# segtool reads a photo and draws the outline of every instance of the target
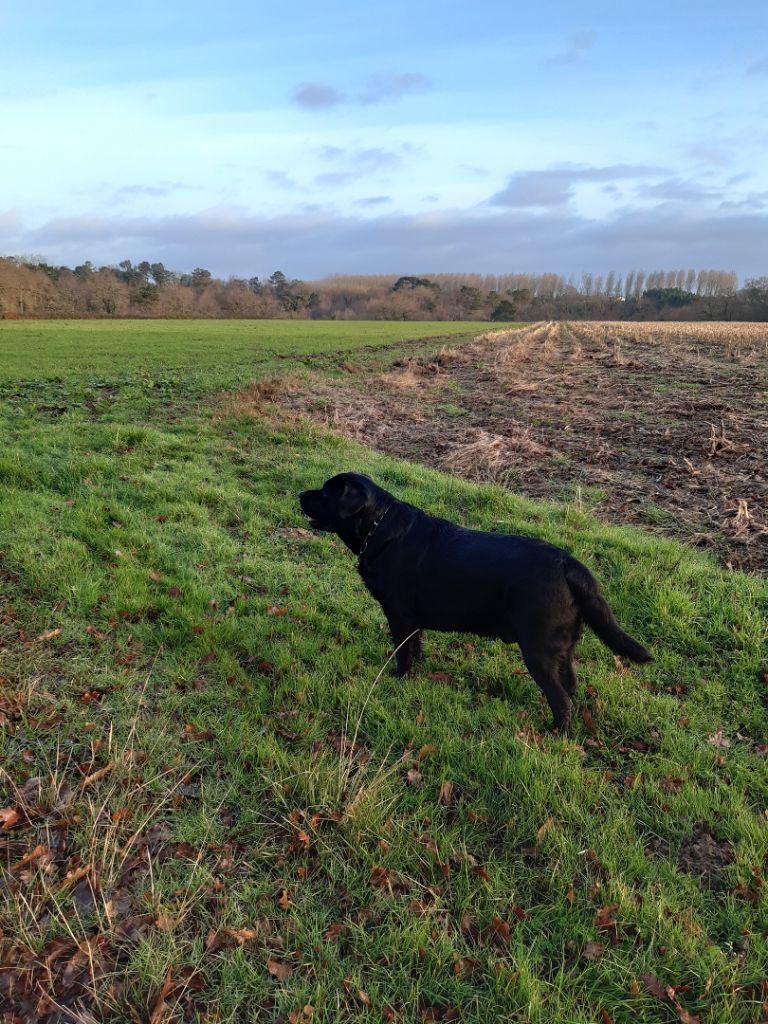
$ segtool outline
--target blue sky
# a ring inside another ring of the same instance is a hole
[[[768,5],[761,3],[584,3],[395,2],[370,10],[357,3],[248,4],[134,0],[130,5],[39,2],[34,5],[0,3],[0,254],[39,254],[54,262],[161,260],[176,270],[205,266],[220,275],[265,275],[277,268],[308,279],[331,273],[388,273],[553,271],[567,273],[713,267],[736,270],[742,277],[768,274]]]

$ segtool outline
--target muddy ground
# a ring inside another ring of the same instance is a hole
[[[712,550],[729,567],[768,572],[768,332],[762,325],[578,324],[551,323],[481,336],[472,343],[433,355],[401,358],[384,373],[373,373],[363,364],[349,364],[341,382],[316,374],[300,383],[287,381],[242,393],[245,405],[269,400],[396,457],[430,465],[473,480],[492,481],[529,497],[579,502],[610,523],[632,523]]]

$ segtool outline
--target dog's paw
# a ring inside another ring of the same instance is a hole
[[[571,726],[571,716],[569,715],[553,722],[551,730],[552,734],[556,736],[565,736],[569,734]]]

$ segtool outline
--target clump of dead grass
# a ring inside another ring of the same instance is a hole
[[[515,465],[519,464],[521,457],[540,456],[549,454],[548,449],[532,438],[529,428],[521,428],[518,432],[510,436],[503,436],[478,429],[470,441],[454,445],[441,460],[442,467],[469,479],[486,480],[504,484]]]
[[[286,375],[285,377],[271,376],[253,382],[249,385],[236,391],[223,393],[218,404],[218,415],[223,418],[232,417],[237,419],[252,418],[263,418],[273,413],[276,407],[284,409],[287,396],[293,391],[302,386],[302,382],[294,376]]]
[[[405,367],[400,369],[396,369],[380,375],[379,380],[384,386],[395,389],[402,392],[414,392],[423,390],[426,385],[423,376],[418,373],[410,364]]]

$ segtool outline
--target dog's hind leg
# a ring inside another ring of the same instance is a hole
[[[569,696],[572,697],[577,686],[577,679],[572,651],[561,657],[560,664],[560,682],[562,687]]]
[[[422,660],[423,656],[423,643],[422,645],[423,634],[421,630],[418,630],[412,637],[410,641],[410,645],[412,660],[413,663],[417,663]]]
[[[529,672],[546,697],[553,715],[553,728],[561,732],[566,732],[569,726],[571,714],[571,699],[563,684],[563,662],[561,653],[553,654],[543,653],[534,647],[520,643],[522,656]],[[575,673],[572,680],[575,686]]]

